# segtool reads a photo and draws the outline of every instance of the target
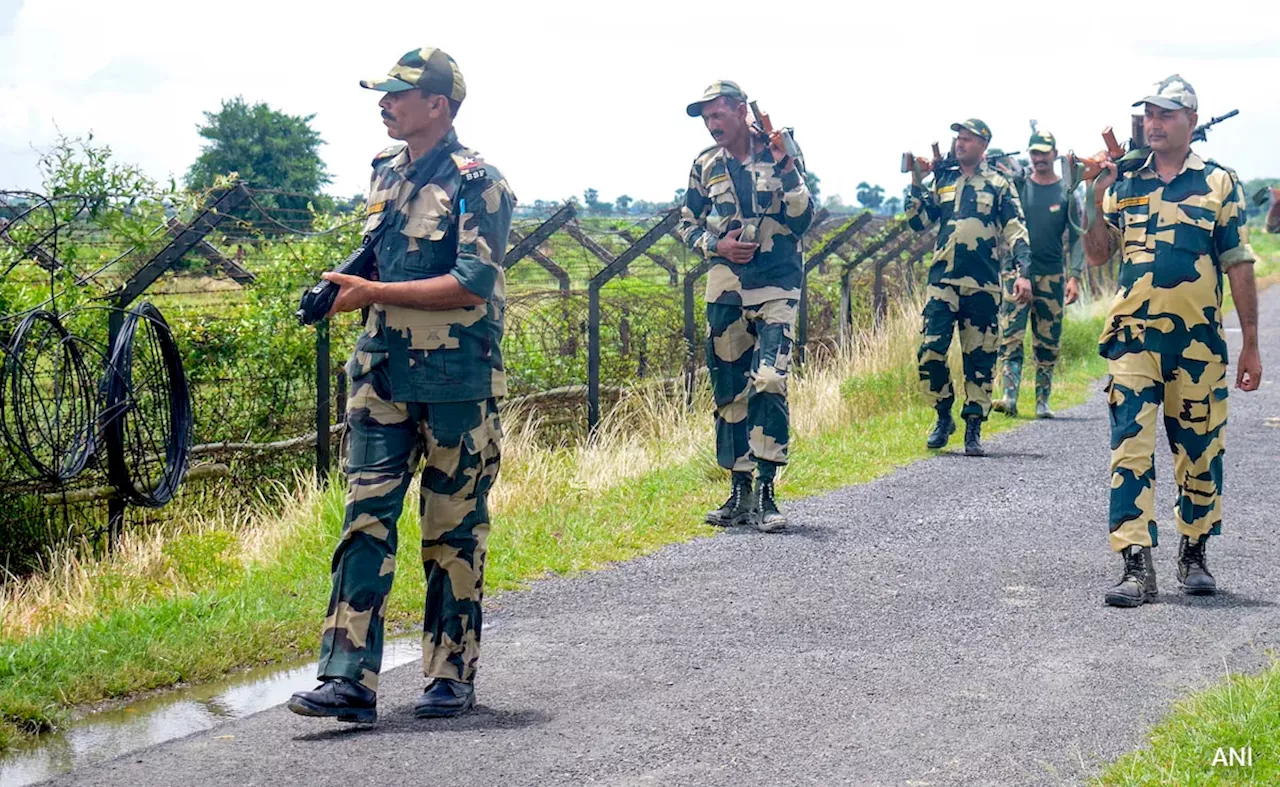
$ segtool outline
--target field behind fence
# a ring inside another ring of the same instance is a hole
[[[37,306],[55,311],[85,344],[103,354],[120,308],[147,301],[159,307],[174,332],[192,390],[195,417],[190,477],[173,503],[163,509],[125,509],[95,463],[67,484],[52,484],[25,477],[10,451],[0,448],[0,565],[21,573],[45,545],[82,537],[98,543],[110,529],[160,522],[187,508],[239,499],[250,505],[268,481],[288,481],[297,471],[325,472],[337,464],[346,381],[341,369],[359,331],[357,315],[341,315],[319,329],[301,327],[293,316],[300,293],[357,245],[361,213],[317,214],[295,196],[233,185],[184,203],[135,195],[75,197],[0,191],[0,343],[6,344],[17,319]],[[511,391],[505,407],[532,411],[541,422],[548,446],[582,437],[630,390],[660,385],[691,400],[695,386],[705,385],[703,291],[708,263],[675,238],[676,210],[645,216],[586,216],[571,202],[542,215],[515,219],[508,253],[504,353]],[[873,329],[894,300],[912,297],[921,282],[933,234],[913,234],[900,219],[864,213],[835,215],[820,210],[803,242],[805,270],[798,330],[800,367],[862,330]]]

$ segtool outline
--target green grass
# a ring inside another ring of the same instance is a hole
[[[241,543],[233,532],[216,530],[180,536],[166,543],[152,577],[94,574],[96,611],[85,623],[54,625],[22,640],[0,636],[0,750],[22,738],[67,723],[76,707],[181,683],[213,679],[240,668],[314,655],[329,590],[329,560],[341,523],[344,493],[341,484],[332,484],[309,510],[298,512],[300,531],[270,559],[257,563],[238,560]],[[603,493],[575,492],[533,510],[511,510],[494,519],[486,581],[489,591],[513,590],[538,577],[595,569],[715,532],[700,519],[724,494],[725,478],[708,451],[680,464],[623,481]],[[780,491],[789,498],[815,494],[882,476],[896,467],[930,455],[922,444],[934,414],[918,395],[903,396],[903,387],[915,390],[909,371],[901,369],[845,383],[845,397],[868,397],[882,406],[883,413],[809,439],[794,440],[794,459],[780,480]],[[1095,347],[1101,319],[1066,322],[1062,363],[1055,392],[1055,406],[1064,407],[1083,401],[1104,369]],[[400,523],[400,567],[390,604],[389,626],[407,631],[419,621],[424,584],[418,561],[419,530],[412,503]],[[988,435],[1012,429],[1019,421],[996,415],[988,424]],[[194,589],[174,595],[174,586]]]
[[[1126,755],[1110,765],[1095,783],[1109,786],[1142,787],[1158,785],[1193,787],[1204,785],[1280,785],[1280,664],[1273,663],[1268,669],[1254,676],[1231,675],[1223,685],[1192,696],[1176,704],[1173,713],[1148,733],[1150,747]],[[1247,746],[1252,752],[1252,765],[1230,764],[1229,750],[1243,751]]]

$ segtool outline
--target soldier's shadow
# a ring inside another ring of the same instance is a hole
[[[985,456],[976,457],[964,455],[963,450],[943,451],[936,454],[936,458],[947,459],[957,459],[971,462],[976,461],[1009,458],[1045,459],[1049,457],[1046,453],[1004,450],[998,447],[987,447]]]
[[[1175,585],[1170,592],[1165,592],[1162,587],[1159,597],[1159,603],[1190,607],[1220,609],[1218,608],[1264,608],[1277,606],[1277,602],[1271,600],[1235,594],[1228,591],[1219,590],[1216,594],[1208,596],[1193,596],[1180,591]]]
[[[783,538],[795,538],[818,542],[830,541],[834,535],[832,528],[812,526],[797,522],[793,515],[790,523],[784,530],[773,533],[761,533],[754,527],[738,527],[727,530],[721,537],[760,537],[768,539]]]
[[[304,742],[324,742],[358,736],[374,736],[414,734],[429,732],[461,732],[483,730],[519,729],[544,724],[552,719],[551,714],[538,710],[500,710],[478,703],[472,711],[460,717],[433,719],[418,719],[414,717],[412,704],[401,705],[393,705],[384,712],[380,710],[380,718],[376,724],[369,725],[334,722],[340,726],[316,732],[305,733],[294,736],[294,740]]]

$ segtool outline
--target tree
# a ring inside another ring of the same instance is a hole
[[[255,200],[278,222],[297,229],[309,229],[311,222],[309,204],[318,201],[321,187],[331,181],[317,149],[325,143],[310,125],[315,115],[293,116],[273,109],[264,103],[250,105],[240,96],[223,102],[219,112],[204,112],[206,123],[197,129],[208,142],[187,173],[186,185],[194,190],[213,187],[219,178],[235,173],[251,187],[274,192],[255,195]],[[246,214],[258,226],[278,228],[255,211]]]
[[[861,205],[866,208],[874,210],[880,206],[884,200],[883,194],[885,189],[878,185],[872,186],[864,181],[857,185],[856,197]]]
[[[833,213],[838,213],[844,211],[846,207],[840,195],[829,195],[822,203],[822,207]]]
[[[685,201],[686,188],[680,188],[675,190],[673,201],[673,205],[683,205]]]
[[[633,200],[630,196],[625,194],[617,197],[615,201],[616,206],[619,213],[628,213]]]
[[[820,194],[820,178],[813,171],[805,171],[805,181],[812,198],[817,202]]]
[[[902,211],[902,200],[896,196],[886,199],[883,205],[883,211],[885,214],[895,216]]]

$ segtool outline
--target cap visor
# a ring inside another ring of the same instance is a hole
[[[1149,96],[1134,103],[1132,106],[1137,107],[1149,103],[1166,110],[1174,110],[1184,108],[1182,105],[1172,100],[1158,96]]]
[[[1032,145],[1027,149],[1031,152],[1050,152],[1054,150],[1053,146],[1045,144],[1040,144],[1036,145]]]
[[[965,130],[971,130],[963,124],[959,123],[954,123],[950,126],[950,130],[957,132]]]
[[[389,77],[383,77],[383,78],[359,81],[360,86],[368,89],[386,92],[399,92],[414,89],[414,85],[398,79]]]
[[[701,100],[688,105],[686,109],[688,116],[696,118],[701,116],[702,107],[708,102],[705,100]]]

